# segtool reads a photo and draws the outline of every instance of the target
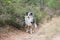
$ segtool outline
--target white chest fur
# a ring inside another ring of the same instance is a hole
[[[29,16],[29,19],[28,16],[25,16],[25,24],[29,26],[33,25],[32,24],[31,22],[33,22],[33,16]]]

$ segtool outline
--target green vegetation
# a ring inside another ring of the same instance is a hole
[[[29,11],[34,13],[36,21],[37,21],[37,25],[40,21],[40,23],[43,23],[45,18],[47,15],[47,13],[42,10],[41,12],[40,9],[40,5],[41,7],[40,2],[40,0],[0,0],[0,24],[2,25],[11,24],[15,26],[18,26],[18,24],[20,28],[21,27],[24,25],[24,14],[28,11],[29,13]],[[58,9],[56,10],[60,9],[60,4],[59,6],[60,2],[59,0],[44,0],[44,5],[45,7],[49,7],[53,9]],[[59,12],[59,14],[60,14],[60,13]]]

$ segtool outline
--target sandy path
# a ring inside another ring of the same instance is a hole
[[[57,28],[55,28],[57,24],[59,24],[60,22],[60,17],[56,18],[53,18],[51,22],[40,25],[40,28],[36,29],[36,32],[32,34],[30,34],[20,30],[16,30],[18,29],[12,27],[5,31],[5,28],[4,31],[1,31],[0,29],[0,40],[55,40],[55,38],[54,34],[57,34],[55,30]],[[58,38],[60,37],[59,35]],[[58,31],[60,31],[59,29]],[[53,29],[52,30],[52,28],[53,28]],[[53,36],[53,37],[52,38],[52,36]],[[59,25],[59,26],[60,26],[60,25]]]

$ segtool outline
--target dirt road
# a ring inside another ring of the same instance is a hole
[[[49,23],[45,23],[39,26],[41,27],[37,28],[35,33],[31,34],[25,32],[12,27],[12,26],[6,30],[7,29],[2,30],[4,31],[0,30],[0,40],[59,40],[60,38],[59,34],[60,36],[60,17],[56,17],[52,19]],[[0,29],[1,29],[1,28],[0,27]]]

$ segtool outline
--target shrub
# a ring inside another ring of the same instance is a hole
[[[37,24],[42,23],[43,23],[46,15],[46,13],[42,11],[40,11],[40,7],[35,6],[27,4],[22,5],[24,4],[17,1],[11,1],[13,0],[9,1],[11,0],[2,1],[4,0],[0,1],[1,5],[0,6],[0,24],[4,25],[8,25],[6,24],[16,26],[18,28],[22,28],[20,27],[24,28],[24,15],[27,11],[30,12],[34,13]],[[27,6],[24,6],[25,5]]]

